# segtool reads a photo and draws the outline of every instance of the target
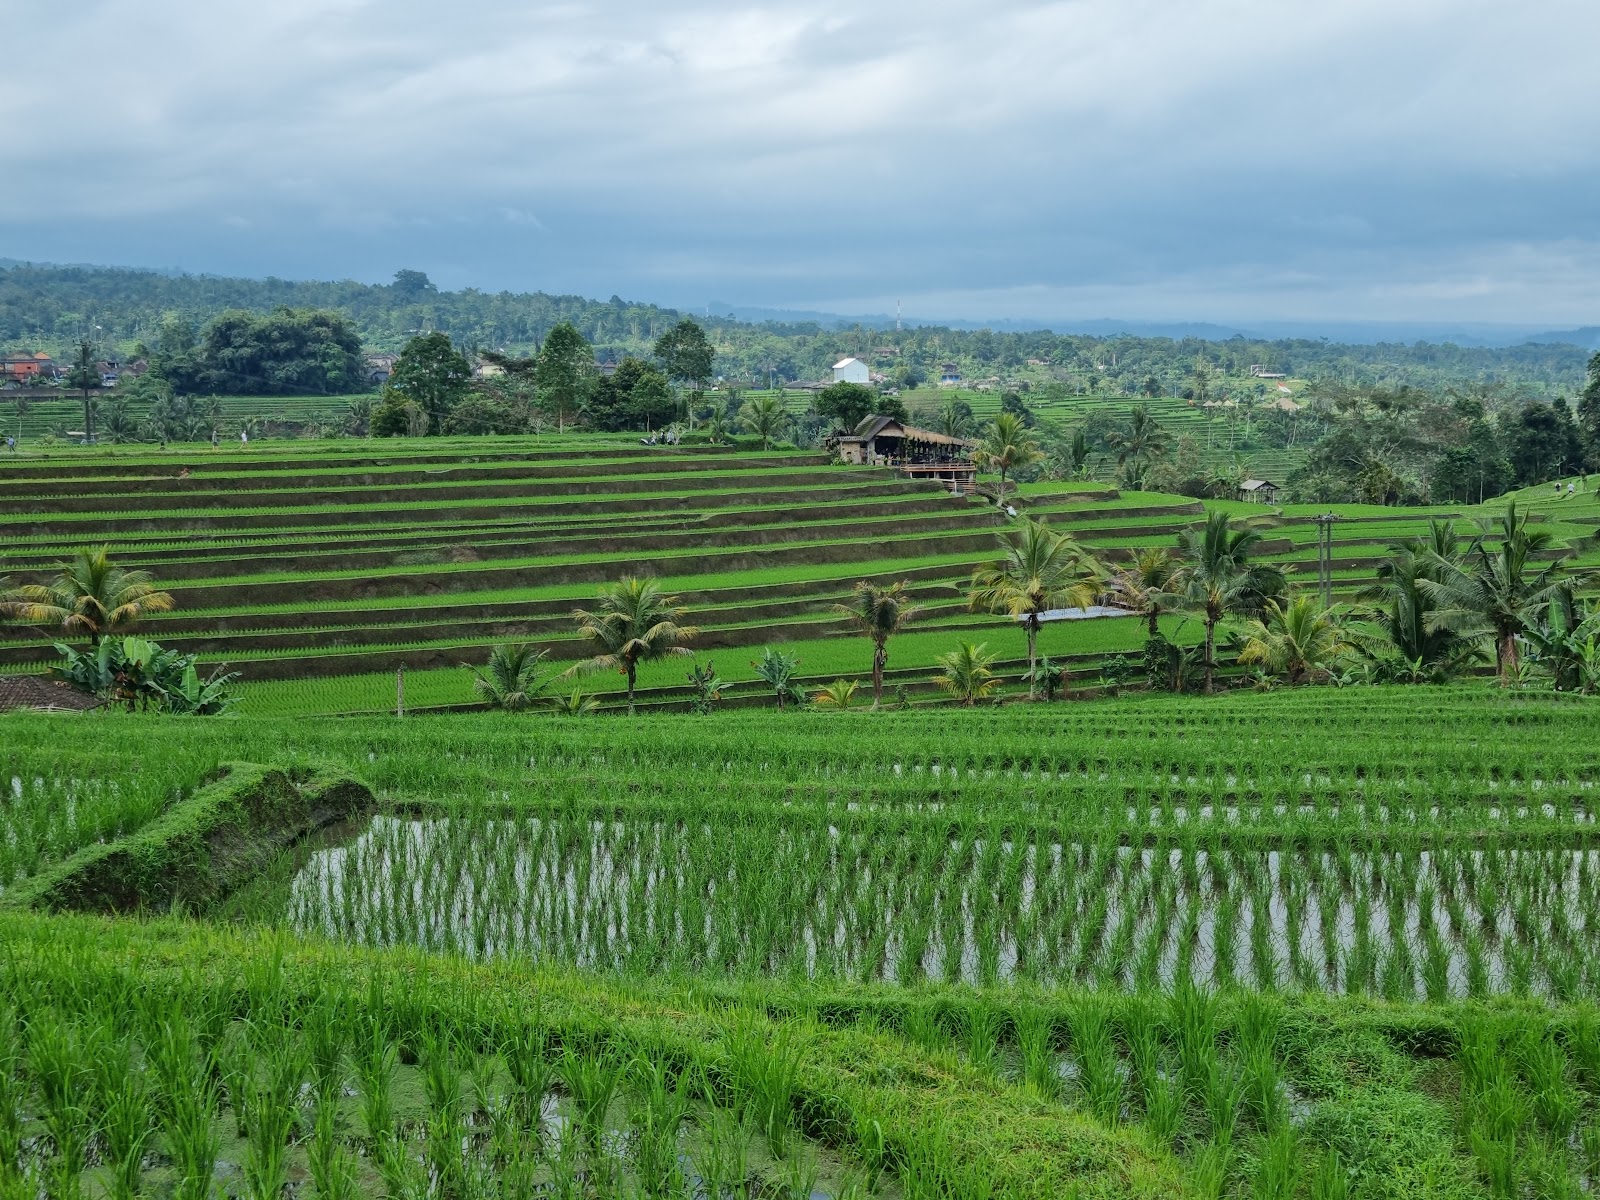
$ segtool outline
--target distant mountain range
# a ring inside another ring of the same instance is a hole
[[[1535,326],[1474,323],[1325,321],[1267,321],[1232,324],[1099,318],[1010,318],[987,320],[942,317],[902,316],[902,325],[1021,332],[1048,329],[1056,333],[1107,337],[1115,335],[1217,341],[1238,337],[1257,339],[1306,338],[1361,345],[1423,341],[1435,344],[1450,343],[1465,347],[1500,347],[1527,344],[1567,344],[1600,351],[1600,325],[1554,331],[1542,330]],[[849,315],[822,311],[748,306],[713,300],[700,311],[745,322],[789,324],[813,323],[826,328],[846,328],[858,325],[880,329],[893,328],[896,317],[882,313]]]

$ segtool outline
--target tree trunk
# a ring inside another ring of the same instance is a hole
[[[883,675],[887,657],[886,642],[877,642],[875,646],[872,669],[872,678],[874,698],[873,703],[873,709],[879,708],[881,703]]]
[[[1515,634],[1508,631],[1501,634],[1498,641],[1498,660],[1497,664],[1499,679],[1502,686],[1509,686],[1518,666],[1518,655]]]
[[[1214,634],[1216,622],[1208,613],[1205,622],[1204,664],[1204,688],[1205,694],[1209,695],[1213,693],[1214,670]]]
[[[636,664],[635,660],[629,659],[625,664],[627,700],[627,708],[630,716],[635,715],[635,698]]]
[[[1028,613],[1025,623],[1029,672],[1030,692],[1029,697],[1030,701],[1038,699],[1038,683],[1036,659],[1036,640],[1039,623],[1037,613]]]
[[[1159,628],[1158,624],[1159,610],[1156,606],[1152,606],[1147,613],[1149,637],[1153,638],[1159,636]]]

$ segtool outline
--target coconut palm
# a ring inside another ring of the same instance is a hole
[[[1379,638],[1356,637],[1357,646],[1369,657],[1404,664],[1396,673],[1405,681],[1443,681],[1482,657],[1481,645],[1433,622],[1434,603],[1420,586],[1421,580],[1440,578],[1439,562],[1461,563],[1461,541],[1453,522],[1434,520],[1427,534],[1395,543],[1388,560],[1378,566],[1378,583],[1362,591],[1361,599],[1370,603],[1358,614],[1378,630]]]
[[[859,689],[859,681],[852,679],[836,679],[817,691],[812,698],[812,703],[818,707],[833,707],[843,710],[850,708]]]
[[[768,449],[772,440],[781,435],[790,422],[790,415],[775,397],[768,396],[746,402],[740,411],[739,422],[746,431],[761,438],[763,451]]]
[[[997,471],[1000,477],[998,496],[1003,501],[1008,486],[1007,481],[1009,473],[1039,461],[1043,456],[1036,440],[1016,414],[1001,412],[987,430],[973,454],[973,461],[979,469]]]
[[[600,591],[597,610],[576,609],[572,615],[582,636],[593,644],[599,653],[570,667],[566,675],[606,669],[616,670],[625,676],[628,711],[634,713],[637,664],[672,656],[689,656],[693,651],[686,645],[699,631],[683,623],[687,611],[677,605],[677,597],[663,594],[656,580],[628,576]]]
[[[872,665],[873,709],[881,705],[883,675],[887,660],[887,641],[920,613],[920,606],[911,603],[906,583],[902,581],[886,587],[863,579],[856,584],[849,603],[834,605],[835,611],[846,617],[857,630],[872,640],[874,648]]]
[[[1000,680],[992,669],[995,656],[986,652],[986,642],[975,645],[964,641],[954,651],[935,657],[935,664],[942,669],[932,680],[962,706],[971,707],[979,700],[989,697],[1000,686]]]
[[[1140,614],[1146,620],[1149,636],[1156,637],[1159,633],[1158,617],[1178,605],[1182,598],[1173,588],[1180,565],[1166,549],[1146,547],[1138,550],[1131,560],[1110,565],[1105,589],[1113,604]]]
[[[1006,615],[1022,621],[1026,633],[1030,699],[1038,696],[1035,670],[1037,638],[1042,614],[1054,609],[1092,605],[1101,588],[1102,572],[1096,560],[1069,535],[1055,532],[1040,520],[1024,519],[1015,530],[1001,535],[1000,540],[1004,554],[1000,561],[973,571],[968,609]]]
[[[1204,625],[1204,691],[1212,693],[1215,673],[1215,628],[1229,615],[1260,616],[1267,600],[1284,592],[1284,576],[1278,567],[1249,563],[1248,558],[1261,539],[1261,533],[1249,527],[1234,527],[1225,512],[1212,512],[1202,526],[1185,530],[1180,536],[1180,566],[1173,585],[1184,597],[1186,604],[1201,615]]]
[[[501,644],[493,647],[484,668],[472,667],[475,692],[489,708],[515,712],[527,710],[547,702],[543,695],[550,682],[542,670],[548,651],[525,644]]]
[[[946,399],[942,405],[935,424],[936,431],[950,437],[964,438],[971,432],[972,418],[970,407],[952,396]]]
[[[1527,514],[1519,512],[1513,500],[1504,514],[1481,526],[1461,559],[1432,555],[1429,565],[1434,578],[1419,578],[1418,587],[1435,607],[1428,621],[1430,628],[1448,630],[1464,638],[1492,640],[1495,647],[1497,674],[1503,685],[1509,683],[1519,670],[1518,639],[1537,623],[1559,588],[1568,583],[1568,572],[1560,560],[1553,560],[1530,578],[1536,555],[1551,544],[1552,536],[1548,530],[1529,530]],[[1498,534],[1498,542],[1491,546],[1489,539]]]
[[[709,441],[714,444],[719,444],[725,442],[729,439],[731,432],[725,412],[721,408],[713,411],[706,424],[705,428]]]
[[[69,562],[59,564],[59,574],[48,584],[23,585],[5,596],[12,615],[24,623],[55,627],[66,636],[87,636],[92,646],[108,633],[129,629],[147,614],[172,610],[174,602],[170,594],[157,590],[150,574],[142,570],[124,570],[110,559],[108,546],[95,550],[82,550]]]
[[[1142,466],[1161,457],[1168,447],[1170,439],[1167,433],[1154,418],[1148,405],[1140,404],[1132,409],[1128,428],[1115,430],[1106,435],[1106,444],[1117,453],[1117,463],[1120,468],[1129,465]]]
[[[1291,685],[1328,677],[1331,662],[1352,648],[1336,609],[1326,609],[1311,595],[1298,595],[1281,605],[1277,599],[1267,599],[1263,617],[1251,621],[1243,632],[1243,646],[1238,658],[1241,664],[1258,664],[1271,674],[1284,677]]]
[[[565,716],[585,716],[598,711],[599,704],[596,698],[577,687],[569,692],[551,697],[550,706],[557,714]]]

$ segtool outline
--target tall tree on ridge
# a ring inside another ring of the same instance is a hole
[[[562,321],[549,331],[536,357],[535,378],[539,393],[538,404],[556,417],[559,433],[581,411],[596,373],[593,351],[589,343],[570,321]]]

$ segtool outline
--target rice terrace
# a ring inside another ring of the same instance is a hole
[[[1600,506],[1560,482],[1477,502],[1412,506],[1194,498],[1107,473],[1030,471],[1040,437],[999,412],[976,438],[922,435],[904,418],[899,453],[859,466],[762,430],[759,396],[742,400],[744,433],[664,439],[583,429],[508,435],[29,445],[0,466],[8,625],[0,645],[5,836],[0,847],[0,1185],[13,1197],[816,1197],[1517,1197],[1586,1195],[1600,1180],[1600,765],[1589,575]],[[919,453],[943,479],[905,469]]]

